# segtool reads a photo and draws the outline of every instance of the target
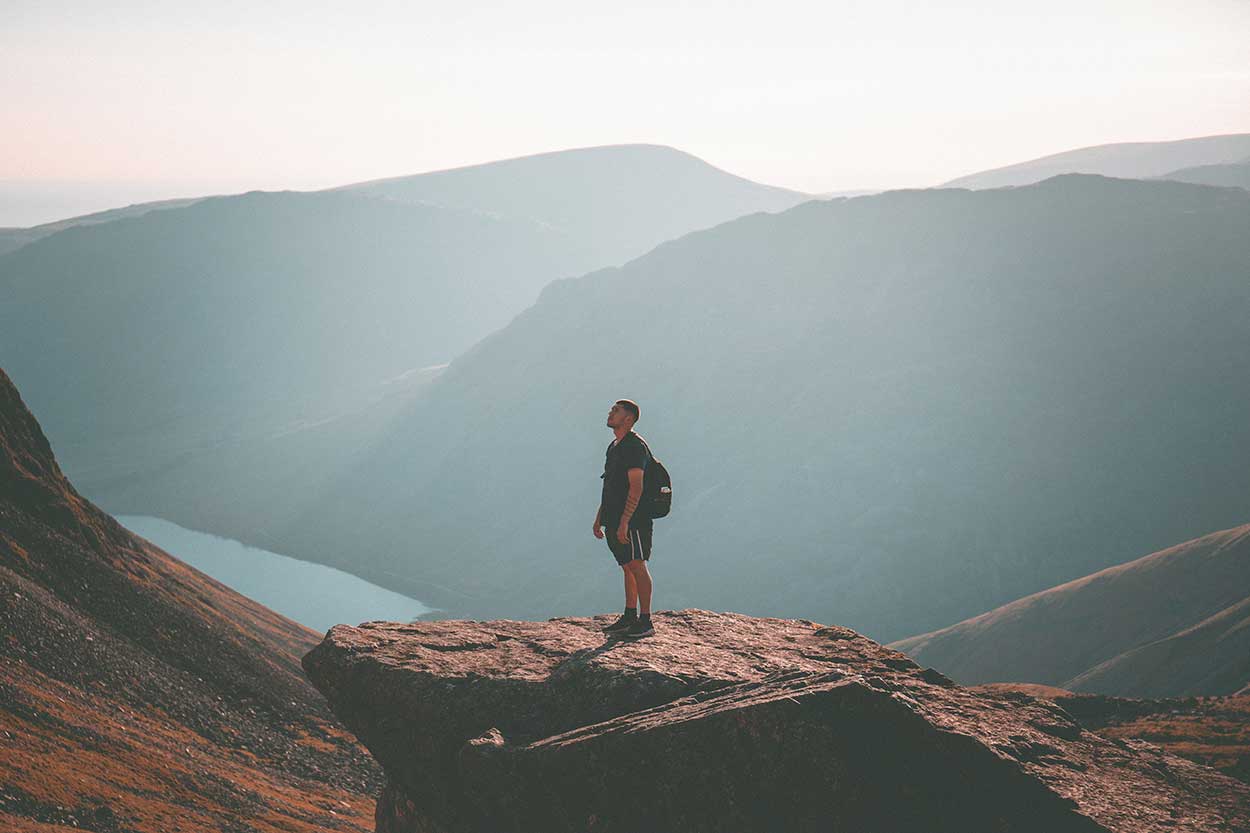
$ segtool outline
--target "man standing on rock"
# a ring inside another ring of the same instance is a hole
[[[604,539],[624,574],[625,610],[618,620],[603,630],[608,633],[616,633],[628,638],[639,638],[653,633],[650,612],[652,580],[647,568],[652,546],[652,518],[637,512],[643,489],[644,471],[652,457],[644,441],[632,430],[640,415],[639,406],[629,399],[617,400],[609,411],[606,424],[616,435],[606,452],[601,502],[594,521],[593,531],[596,538]]]

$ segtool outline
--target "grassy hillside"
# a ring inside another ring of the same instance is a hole
[[[1204,536],[1024,598],[942,630],[902,640],[893,646],[965,683],[1020,681],[1054,685],[1077,691],[1139,697],[1233,694],[1250,682],[1250,628],[1246,627],[1250,602],[1250,526],[1242,526]]]

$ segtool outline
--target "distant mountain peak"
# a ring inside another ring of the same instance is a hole
[[[515,166],[552,161],[565,161],[603,157],[638,157],[642,156],[667,157],[686,160],[713,167],[709,163],[690,153],[668,145],[645,143],[623,143],[578,147],[534,153],[432,169],[412,174],[404,174],[363,181],[336,187],[328,190],[354,189],[416,177],[460,173],[473,170]]]
[[[1144,178],[1159,177],[1176,170],[1198,166],[1236,162],[1250,153],[1250,134],[1227,134],[1157,142],[1132,142],[1089,146],[1048,155],[956,178],[945,183],[943,187],[958,187],[979,189],[1030,184],[1063,173],[1089,173],[1121,178]]]
[[[637,256],[664,241],[750,213],[781,211],[813,198],[809,194],[754,182],[723,170],[687,152],[666,145],[650,144],[622,144],[567,149],[346,185],[335,189],[383,196],[389,199],[489,212],[504,217],[526,217],[612,253],[603,265],[620,263]]]

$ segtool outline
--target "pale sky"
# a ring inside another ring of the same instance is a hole
[[[574,147],[635,142],[672,145],[749,179],[813,192],[931,185],[968,173],[1081,146],[1250,132],[1250,0],[1059,0],[1043,5],[1009,0],[688,2],[534,0],[528,3],[418,2],[248,2],[0,0],[0,225],[27,225],[67,216],[70,197],[95,209],[155,198],[260,189],[314,188]]]

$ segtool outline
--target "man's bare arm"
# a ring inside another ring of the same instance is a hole
[[[622,515],[618,532],[618,539],[623,543],[627,541],[628,535],[628,526],[631,518],[638,506],[643,488],[643,479],[644,473],[642,468],[632,468],[627,471],[629,485],[629,489],[624,510]]]
[[[628,470],[629,489],[622,518],[623,522],[627,523],[635,512],[639,503],[643,487],[644,473],[643,468],[633,468]]]

